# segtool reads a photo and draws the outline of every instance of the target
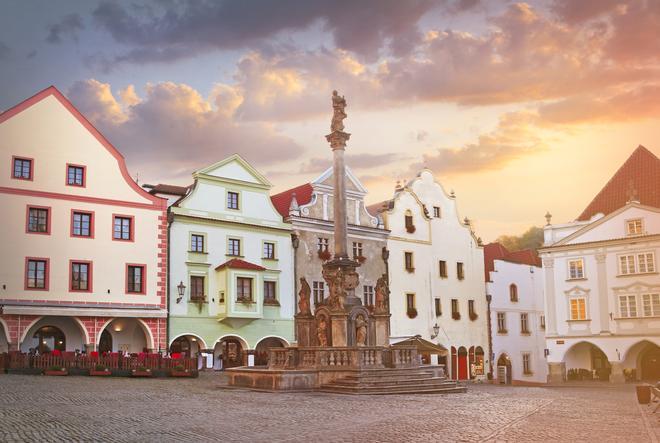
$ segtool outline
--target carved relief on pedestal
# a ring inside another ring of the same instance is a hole
[[[328,347],[328,338],[327,340],[328,332],[328,321],[324,315],[320,315],[317,319],[317,333],[318,345],[322,347]]]
[[[324,266],[322,273],[324,279],[327,283],[329,288],[329,296],[327,302],[328,307],[332,311],[344,311],[344,301],[347,295],[347,292],[357,287],[359,282],[359,275],[355,270],[349,267],[339,266]]]

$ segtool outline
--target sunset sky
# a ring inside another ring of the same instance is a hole
[[[660,0],[531,1],[526,3],[471,0],[417,1],[384,0],[338,1],[285,0],[184,2],[33,1],[3,1],[0,19],[0,110],[8,108],[52,84],[59,88],[126,157],[132,176],[139,174],[140,182],[190,184],[190,173],[237,151],[275,183],[274,193],[313,179],[330,165],[331,152],[324,137],[329,131],[331,90],[336,89],[348,100],[346,131],[353,134],[347,148],[347,162],[369,190],[368,204],[390,197],[397,179],[408,180],[426,165],[448,191],[455,190],[461,215],[473,219],[476,233],[488,242],[503,234],[519,234],[532,225],[542,226],[546,211],[553,213],[553,222],[573,221],[639,143],[660,156]]]

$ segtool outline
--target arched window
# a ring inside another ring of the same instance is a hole
[[[511,284],[509,288],[510,292],[510,300],[513,302],[518,302],[518,292],[517,287],[515,284]]]

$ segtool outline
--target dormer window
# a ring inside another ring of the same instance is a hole
[[[230,191],[228,191],[227,194],[227,208],[230,209],[235,210],[239,210],[239,193]]]
[[[433,209],[434,214],[434,218],[440,218],[441,216],[441,212],[440,207],[434,206]]]
[[[642,220],[643,219],[639,218],[637,219],[627,220],[626,223],[626,234],[629,235],[639,235],[643,234],[643,225]]]

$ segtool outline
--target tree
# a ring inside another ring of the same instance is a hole
[[[532,226],[520,236],[514,236],[504,235],[500,236],[495,240],[498,242],[510,251],[515,251],[523,249],[531,249],[536,250],[542,246],[544,237],[542,228]]]

